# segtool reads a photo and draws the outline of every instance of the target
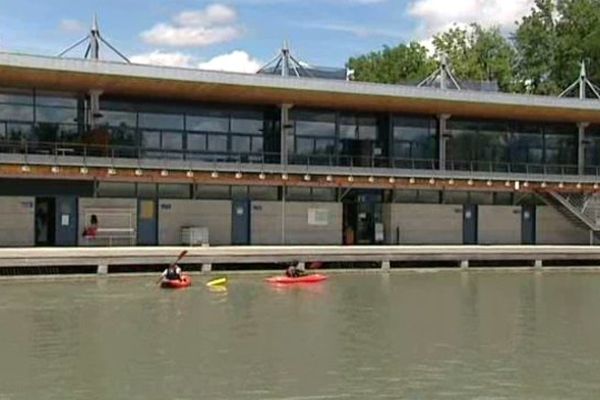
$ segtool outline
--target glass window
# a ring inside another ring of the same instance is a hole
[[[286,187],[286,199],[292,201],[310,201],[312,196],[311,193],[311,188],[297,187]]]
[[[209,151],[220,152],[226,152],[227,150],[227,136],[223,135],[208,135],[208,149]]]
[[[133,112],[120,111],[108,110],[101,110],[102,117],[99,121],[100,124],[111,126],[120,127],[122,126],[135,128],[137,124],[137,114]]]
[[[238,133],[246,133],[250,134],[261,135],[264,128],[264,118],[263,113],[257,112],[247,112],[243,113],[233,113],[231,121],[231,131]]]
[[[12,141],[16,140],[25,139],[33,139],[33,124],[6,123],[6,127],[8,139]]]
[[[256,186],[250,186],[248,196],[252,200],[272,200],[276,201],[278,198],[278,187]]]
[[[262,153],[263,151],[263,138],[261,137],[253,137],[252,140],[252,145],[251,149],[252,153]]]
[[[157,184],[151,183],[138,183],[137,186],[137,196],[140,198],[156,198],[157,194]]]
[[[248,186],[232,186],[231,189],[231,197],[235,199],[240,199],[249,197],[248,196]]]
[[[295,135],[316,136],[335,136],[336,129],[335,122],[335,114],[333,113],[318,112],[312,111],[299,111],[291,110],[290,119],[295,122]]]
[[[340,123],[339,130],[341,139],[358,139],[358,134],[359,129],[358,127],[356,118],[353,116],[341,116],[340,119]]]
[[[164,114],[144,113],[139,113],[139,125],[141,128],[160,129],[166,129],[183,130],[183,115]]]
[[[33,105],[33,90],[29,89],[12,89],[0,88],[0,103],[22,104],[27,105]]]
[[[404,117],[395,117],[393,121],[394,153],[394,158],[432,159],[437,158],[437,121],[432,118]]]
[[[53,122],[58,123],[77,124],[77,110],[74,108],[46,107],[39,107],[39,105],[36,109],[36,121],[43,122]]]
[[[160,147],[160,132],[158,131],[143,131],[142,134],[142,147],[146,148],[150,148],[159,149]]]
[[[251,148],[251,138],[248,136],[233,136],[232,139],[232,152],[237,153],[249,153]]]
[[[317,154],[334,154],[335,144],[334,140],[326,139],[318,139],[316,140],[315,141],[315,147],[314,152]]]
[[[78,101],[76,97],[71,95],[65,94],[45,92],[36,92],[36,106],[52,106],[73,108],[77,108]]]
[[[33,106],[22,105],[18,105],[0,104],[0,119],[8,121],[33,121],[33,115],[34,111]]]
[[[336,189],[328,188],[312,188],[312,200],[315,201],[336,201]]]
[[[230,199],[230,190],[229,186],[209,185],[197,185],[195,191],[195,197],[198,199]]]
[[[313,154],[314,139],[304,138],[299,138],[297,139],[296,148],[296,154],[306,155],[310,155]]]
[[[196,134],[188,133],[187,138],[187,149],[193,151],[205,151],[206,149],[206,135],[200,134]]]
[[[359,120],[359,140],[370,140],[374,141],[377,140],[377,122],[376,118],[365,117],[361,117]]]
[[[162,132],[162,148],[170,150],[181,150],[183,147],[183,136],[181,132]]]
[[[186,115],[186,129],[189,131],[214,132],[229,132],[229,116],[205,115]]]
[[[110,197],[119,198],[136,197],[136,192],[135,183],[106,182],[99,181],[97,188],[97,197]]]

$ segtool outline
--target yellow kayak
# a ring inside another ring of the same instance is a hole
[[[209,287],[222,286],[227,284],[227,278],[225,277],[220,277],[222,278],[217,278],[213,279],[206,283],[207,286]]]

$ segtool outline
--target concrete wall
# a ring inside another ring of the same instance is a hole
[[[522,208],[517,206],[498,206],[480,205],[478,208],[478,240],[479,244],[499,245],[521,244],[522,240],[521,219]]]
[[[98,246],[115,245],[136,245],[137,223],[137,199],[89,198],[79,198],[78,226],[78,238],[80,245]],[[89,224],[91,214],[95,214],[98,219],[98,226],[99,230],[98,235],[95,239],[89,240],[82,236],[85,228]],[[117,229],[121,232],[108,232],[113,229]],[[133,229],[133,233],[128,233],[126,229]],[[133,238],[123,236],[127,235],[133,235]]]
[[[32,197],[0,197],[0,246],[13,246],[18,247],[31,246],[35,246],[35,199]]]
[[[286,216],[286,244],[294,245],[307,244],[317,245],[321,244],[342,245],[342,231],[343,207],[341,203],[319,202],[287,202],[285,206]],[[282,202],[256,201],[251,203],[251,243],[255,245],[281,244],[281,229]],[[327,225],[309,225],[309,209],[327,210]]]
[[[159,245],[181,245],[181,228],[188,226],[208,227],[209,233],[209,241],[211,245],[231,245],[232,221],[231,211],[232,207],[230,200],[185,200],[159,200],[159,226],[158,239]]]
[[[463,244],[463,209],[461,205],[419,204],[395,204],[384,204],[383,208],[386,242],[395,245],[397,228],[399,228],[399,244]]]
[[[586,229],[574,224],[560,213],[551,207],[547,206],[541,206],[536,208],[536,244],[560,244],[564,245],[573,244],[579,244],[584,245],[589,244],[589,231]]]

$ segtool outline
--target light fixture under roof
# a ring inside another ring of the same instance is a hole
[[[523,187],[526,188],[529,186],[529,182],[528,181],[524,181],[526,182],[523,182]]]
[[[576,186],[577,189],[581,189],[582,188],[582,184],[581,183],[577,183]]]
[[[290,178],[289,177],[287,173],[283,173],[281,176],[281,179],[285,181],[286,181]]]
[[[449,186],[450,185],[454,185],[455,183],[454,179],[450,178],[448,181]]]
[[[432,185],[436,184],[435,183],[435,179],[434,178],[430,178],[429,180],[429,184]]]
[[[31,169],[29,165],[22,165],[21,167],[21,171],[25,173],[27,173],[31,171]]]
[[[490,187],[493,185],[493,182],[490,180],[487,180],[486,184],[489,188]]]
[[[235,178],[236,179],[241,179],[243,175],[242,174],[242,173],[238,171],[237,173],[236,171]]]
[[[373,183],[375,182],[375,178],[373,176],[369,176],[368,181],[369,183]]]
[[[348,176],[347,180],[349,181],[347,182],[354,182],[354,177],[352,176]]]
[[[109,175],[113,176],[117,174],[117,173],[116,169],[111,167],[110,169],[109,167],[107,171],[108,175]]]
[[[328,182],[332,182],[333,180],[333,176],[329,175],[326,176],[326,181]]]
[[[138,169],[135,170],[135,175],[137,176],[141,176],[143,175],[143,171],[142,170],[138,168]]]
[[[311,176],[309,174],[305,174],[303,178],[305,182],[306,181],[310,181],[311,180]]]
[[[561,181],[558,185],[559,188],[564,188],[564,183],[562,182]]]
[[[467,182],[468,185],[471,186],[475,183],[474,182],[472,179],[469,179]]]
[[[60,172],[60,168],[57,166],[52,166],[51,168],[51,172],[54,174],[58,174]]]
[[[89,172],[88,168],[84,166],[80,168],[80,173],[83,175],[87,175]]]
[[[540,186],[542,187],[540,188],[546,188],[547,187],[547,183],[546,182],[542,182]]]
[[[186,173],[186,176],[189,178],[193,178],[194,176],[194,172],[192,170],[188,170]]]
[[[409,184],[414,184],[416,182],[415,178],[411,177],[409,180]]]
[[[593,188],[595,190],[597,190],[599,188],[599,184],[598,183],[594,183]]]
[[[395,177],[390,177],[389,179],[389,183],[392,184],[394,184],[396,181]]]
[[[266,174],[263,172],[262,171],[259,175],[259,179],[261,180],[265,180],[266,178]]]
[[[504,187],[509,187],[511,186],[511,182],[507,180],[508,181],[505,181],[504,185],[506,186]]]
[[[219,173],[217,171],[213,171],[211,174],[211,178],[215,179],[219,177]]]
[[[167,177],[169,175],[169,171],[164,169],[162,169],[160,175],[163,177]]]

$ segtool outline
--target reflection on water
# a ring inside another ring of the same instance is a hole
[[[313,285],[274,286],[257,277],[232,277],[227,287],[208,288],[200,283],[185,290],[159,290],[149,278],[108,278],[84,281],[24,282],[0,282],[0,399],[275,399],[367,399],[434,398],[537,399],[596,398],[600,388],[600,313],[600,273],[478,273],[453,271],[428,274],[365,274],[332,276],[329,281]]]

